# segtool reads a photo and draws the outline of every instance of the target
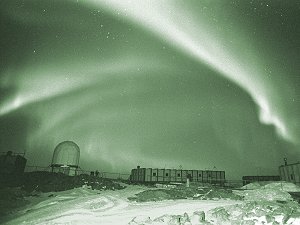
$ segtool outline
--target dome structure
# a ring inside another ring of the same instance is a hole
[[[76,170],[79,166],[80,150],[80,149],[78,145],[72,141],[65,141],[60,143],[55,147],[52,160],[51,166],[54,171],[54,168],[64,168],[64,173],[66,173],[65,171],[69,171],[71,167],[72,168],[76,168]]]

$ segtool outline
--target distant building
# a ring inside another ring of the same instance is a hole
[[[51,166],[52,168],[52,172],[65,173],[63,174],[70,175],[76,175],[79,167],[80,150],[78,145],[75,143],[71,141],[66,141],[59,143],[54,150],[53,155]]]
[[[280,176],[274,175],[276,176],[244,176],[242,177],[243,183],[243,185],[247,185],[247,184],[255,182],[272,181],[278,181],[280,180]]]
[[[225,182],[225,171],[200,170],[166,169],[141,168],[140,169],[139,165],[136,169],[132,169],[130,179],[133,182],[141,182],[139,183],[146,182],[186,182],[188,177],[190,181],[217,184],[221,184],[222,186]]]
[[[279,166],[279,173],[282,181],[283,180],[289,182],[295,183],[296,184],[300,184],[300,162],[295,163],[291,164],[287,164],[286,159],[285,161],[285,165],[283,165]]]
[[[6,153],[2,153],[0,156],[0,173],[3,174],[20,174],[24,172],[27,160],[23,155],[24,154],[16,153],[11,152],[13,151],[9,151]]]

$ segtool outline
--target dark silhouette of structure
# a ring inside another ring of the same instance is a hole
[[[243,183],[243,185],[246,185],[250,183],[256,182],[273,181],[280,181],[280,176],[279,176],[273,175],[275,176],[244,176],[242,177]]]
[[[1,155],[0,156],[0,173],[3,174],[21,174],[24,172],[27,160],[23,155],[25,155],[20,153],[15,153],[15,154],[11,151],[9,151]]]

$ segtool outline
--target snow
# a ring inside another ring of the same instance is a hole
[[[244,197],[244,202],[240,204],[227,207],[219,207],[209,211],[207,216],[213,219],[218,224],[234,223],[240,221],[246,221],[250,224],[281,224],[300,225],[300,208],[299,204],[293,201],[291,195],[287,192],[295,192],[299,191],[299,187],[292,183],[284,182],[272,182],[261,186],[257,183],[247,185],[243,187],[244,191],[234,191],[234,193]],[[250,188],[254,190],[246,190]]]
[[[295,183],[284,182],[286,181],[281,181],[279,182],[274,182],[264,185],[264,188],[271,189],[279,189],[286,192],[300,192],[300,187],[294,184]]]
[[[296,223],[292,223],[292,217],[295,221],[299,217],[299,213],[300,209],[298,204],[294,202],[284,203],[280,203],[269,201],[264,201],[259,202],[253,201],[247,201],[240,204],[227,207],[219,207],[212,210],[207,213],[207,217],[212,221],[214,221],[217,225],[218,223],[222,224],[225,222],[236,223],[239,221],[252,221],[252,224],[272,224],[276,222],[279,224],[285,224],[291,218],[290,224],[298,224]]]
[[[233,192],[236,194],[242,196],[244,196],[244,200],[253,201],[287,201],[292,200],[292,198],[290,194],[286,192],[279,189],[269,188],[265,188],[261,187],[263,188],[253,190],[235,191]]]
[[[246,190],[250,189],[249,190],[253,189],[257,189],[261,188],[261,185],[257,182],[252,182],[254,183],[250,183],[248,184],[243,186],[241,189],[248,189]]]
[[[288,201],[292,200],[292,199],[291,195],[287,192],[300,192],[300,187],[292,183],[282,181],[278,182],[272,182],[261,186],[259,183],[251,183],[246,185],[242,187],[243,191],[235,190],[234,193],[236,194],[244,197],[244,200],[255,201]]]
[[[220,199],[211,200],[191,199],[169,200],[146,202],[137,202],[128,200],[128,197],[133,197],[138,193],[147,190],[156,189],[135,185],[130,185],[126,188],[121,190],[108,190],[104,191],[92,190],[87,187],[78,188],[61,192],[56,192],[47,199],[35,205],[32,205],[24,211],[20,213],[13,219],[6,223],[7,225],[22,224],[28,225],[43,224],[49,225],[56,224],[102,224],[100,225],[113,224],[119,225],[126,224],[132,225],[153,224],[166,224],[170,225],[181,224],[189,225],[210,224],[263,224],[268,225],[279,224],[300,225],[300,208],[298,203],[293,201],[291,197],[287,191],[294,191],[300,188],[290,183],[285,183],[275,182],[259,187],[255,184],[257,188],[252,190],[243,190],[237,191],[238,195],[244,196],[244,201]]]
[[[126,198],[134,196],[136,193],[150,189],[146,187],[136,186],[128,186],[126,189],[113,191],[100,191],[83,188],[78,188],[67,191],[57,192],[55,197],[52,197],[29,208],[16,218],[7,222],[8,225],[23,224],[33,225],[38,224],[46,224],[50,225],[55,224],[115,224],[117,225],[128,224],[135,218],[141,220],[149,218],[154,219],[170,214],[179,215],[187,213],[191,216],[195,212],[202,211],[206,212],[218,206],[226,206],[239,203],[239,201],[225,200],[216,201],[210,200],[167,200],[155,202],[147,202],[139,203],[130,201]]]
[[[256,182],[250,183],[246,185],[245,185],[240,189],[249,190],[253,190],[263,188],[272,189],[276,189],[281,190],[287,192],[300,192],[300,187],[292,183],[291,183],[284,181],[280,181],[276,182]]]

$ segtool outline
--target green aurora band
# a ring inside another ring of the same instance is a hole
[[[299,100],[300,70],[299,56],[300,48],[300,3],[296,1],[227,0],[145,1],[132,0],[40,1],[3,0],[0,4],[1,57],[0,78],[0,151],[12,150],[17,152],[25,150],[30,165],[49,165],[54,148],[60,141],[73,140],[81,147],[81,167],[85,169],[127,173],[136,166],[166,168],[207,169],[215,168],[226,171],[228,178],[239,178],[243,175],[268,175],[277,174],[278,167],[286,156],[290,162],[299,161],[300,131],[300,104]]]

